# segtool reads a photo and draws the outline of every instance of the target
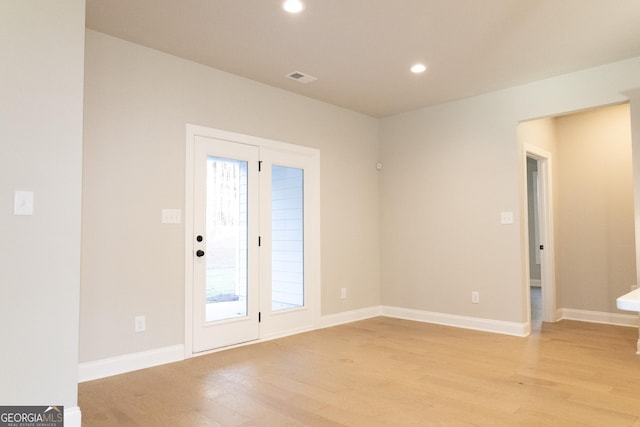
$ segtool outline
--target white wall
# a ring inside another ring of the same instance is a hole
[[[385,165],[381,183],[382,293],[383,304],[435,312],[515,322],[526,322],[523,291],[526,283],[522,243],[526,229],[522,227],[525,213],[520,211],[521,199],[527,188],[521,188],[523,151],[517,140],[517,124],[524,120],[625,101],[624,91],[640,87],[640,57],[484,95],[403,114],[381,120],[381,157]],[[500,224],[500,211],[513,211],[517,222],[512,226]],[[473,290],[480,291],[481,303],[472,305],[470,295]]]
[[[68,409],[77,406],[78,301],[80,272],[80,229],[84,28],[85,4],[79,0],[40,1],[4,0],[0,5],[0,50],[3,56],[0,71],[0,224],[2,231],[0,242],[0,278],[2,289],[0,301],[0,340],[2,347],[0,354],[0,402],[4,405],[63,405]],[[34,191],[34,216],[13,216],[14,190]]]
[[[186,123],[191,123],[321,149],[322,315],[378,305],[380,301],[379,257],[379,175],[375,168],[378,157],[378,120],[245,79],[92,31],[87,31],[86,63],[81,322],[80,339],[80,362],[86,362],[184,343],[184,232],[182,226],[160,224],[161,208],[184,208]],[[135,315],[146,315],[146,333],[134,334],[133,321]],[[347,286],[349,298],[341,301],[339,290]]]

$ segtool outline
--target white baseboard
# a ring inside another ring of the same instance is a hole
[[[367,319],[379,316],[381,315],[381,306],[375,306],[371,307],[333,314],[322,316],[320,322],[320,328],[324,328]]]
[[[66,408],[65,406],[64,413],[64,425],[67,427],[81,427],[81,412],[79,407],[75,406],[76,407]]]
[[[79,364],[79,382],[84,382],[169,363],[185,360],[185,345],[177,345],[163,348],[84,363]],[[380,306],[367,308],[320,317],[320,328],[327,327],[362,320],[380,315]],[[196,354],[204,355],[241,346],[253,344],[318,329],[311,326],[299,329],[294,329],[278,334],[270,334],[257,341]]]
[[[185,345],[177,345],[158,349],[79,364],[79,382],[84,382],[169,363],[185,360]],[[319,328],[309,327],[289,330],[283,333],[275,334],[269,334],[259,340],[251,342],[195,354],[193,356],[205,355],[233,348],[271,340],[326,327],[362,320],[380,315],[380,306],[367,308],[320,317],[320,324]]]
[[[541,287],[541,280],[539,279],[530,279],[530,286],[533,287]]]
[[[169,363],[185,360],[185,345],[177,345],[158,349],[79,364],[79,382],[84,382]],[[220,351],[261,342],[267,341],[313,330],[352,322],[378,316],[380,315],[380,306],[373,307],[335,314],[321,317],[319,328],[309,327],[289,330],[283,333],[275,334],[269,334],[259,340],[251,342],[195,354],[192,356],[198,356],[210,354]]]
[[[184,360],[184,345],[177,345],[158,349],[105,359],[92,362],[82,363],[79,366],[79,382],[83,382],[115,375],[160,365],[174,362]]]
[[[583,321],[584,322],[608,324],[619,326],[638,327],[638,315],[602,312],[573,309],[563,308],[560,311],[560,319]]]
[[[528,328],[526,323],[509,322],[490,319],[478,318],[432,312],[399,307],[381,306],[381,315],[385,316],[436,324],[475,330],[516,336],[523,337],[528,335]]]
[[[384,316],[488,332],[523,337],[528,335],[529,327],[528,323],[521,323],[463,316],[418,310],[400,307],[384,306],[374,306],[366,308],[322,316],[319,328],[325,328],[367,319],[379,316]],[[183,344],[85,363],[79,364],[79,382],[83,382],[151,367],[183,360],[185,359],[185,349]],[[625,326],[638,327],[638,316],[625,314],[597,312],[571,309],[559,309],[559,319],[565,319]],[[315,328],[305,328],[298,330],[291,330],[286,333],[264,337],[260,342],[309,331]],[[69,419],[77,418],[79,426],[81,416],[79,408],[70,408]],[[65,410],[65,422],[67,418],[67,410]],[[640,340],[637,349],[640,353]]]

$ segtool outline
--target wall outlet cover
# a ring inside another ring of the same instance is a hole
[[[136,333],[137,332],[144,332],[146,328],[146,320],[145,316],[136,316],[134,320],[135,324],[134,328]]]
[[[479,304],[480,301],[479,292],[475,291],[472,291],[472,303],[477,304]]]

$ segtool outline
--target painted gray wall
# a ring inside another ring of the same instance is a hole
[[[616,298],[630,291],[636,277],[634,223],[631,124],[628,104],[600,108],[555,118],[557,141],[557,172],[554,179],[554,187],[557,191],[556,216],[556,286],[564,308],[612,313],[617,311],[615,302]]]
[[[0,281],[2,289],[0,300],[0,340],[2,347],[0,354],[0,402],[4,405],[64,405],[66,409],[77,407],[78,349],[78,314],[80,271],[80,248],[84,30],[85,4],[81,0],[31,1],[0,1],[0,50],[3,56],[0,71],[0,225],[2,232],[0,243]],[[34,216],[14,216],[13,211],[14,190],[34,191]]]
[[[518,126],[519,140],[543,148],[552,154],[552,177],[555,241],[555,273],[558,307],[609,313],[617,312],[614,299],[628,291],[635,282],[636,275],[634,225],[631,127],[629,105],[624,104],[597,108],[561,116],[529,121]]]
[[[379,174],[375,167],[378,157],[378,120],[239,77],[92,31],[87,31],[83,197],[83,237],[80,360],[84,362],[184,343],[184,226],[160,224],[161,208],[184,208],[186,124],[189,123],[321,149],[321,167],[322,311],[324,315],[378,305],[380,301],[379,258]],[[147,332],[135,334],[133,318],[137,315],[146,315]],[[341,287],[348,288],[348,299],[340,300]]]
[[[526,289],[523,237],[527,232],[521,207],[525,196],[523,150],[517,139],[517,125],[521,121],[626,101],[624,91],[640,87],[640,57],[471,98],[381,119],[381,157],[385,165],[381,183],[382,304],[435,312],[522,323],[526,321],[526,305],[523,293]],[[510,226],[500,225],[501,211],[514,211],[516,223]],[[471,294],[474,290],[480,292],[482,304],[471,304]]]

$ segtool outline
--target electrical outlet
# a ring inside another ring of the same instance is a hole
[[[479,292],[477,291],[472,291],[471,295],[471,299],[472,303],[477,304],[481,303],[480,302]]]
[[[346,299],[347,297],[347,288],[341,288],[341,292],[340,295],[341,299]]]
[[[146,328],[146,320],[145,316],[136,316],[134,320],[135,326],[134,325],[135,332],[144,332]]]

